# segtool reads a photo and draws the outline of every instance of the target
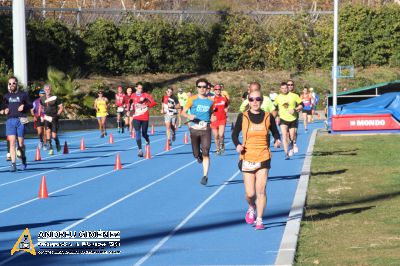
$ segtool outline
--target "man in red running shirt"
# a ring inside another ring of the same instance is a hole
[[[222,86],[218,84],[219,85],[215,85],[214,90],[215,95],[214,96],[214,101],[212,106],[213,114],[217,119],[213,122],[212,121],[210,126],[212,130],[214,136],[214,140],[216,147],[216,154],[219,155],[223,153],[225,149],[224,144],[224,135],[226,123],[226,115],[228,110],[229,100],[224,96],[222,96]]]
[[[124,100],[125,94],[123,91],[123,90],[122,86],[118,86],[117,91],[117,92],[115,95],[115,105],[117,109],[117,119],[118,133],[124,133],[124,122],[123,118],[125,109],[124,106]]]
[[[148,131],[149,117],[149,108],[155,107],[156,103],[150,94],[143,92],[143,85],[140,81],[136,85],[136,93],[132,94],[131,98],[133,101],[132,106],[133,104],[133,112],[132,117],[133,121],[133,125],[136,135],[136,140],[139,151],[138,152],[138,157],[143,157],[142,144],[141,139],[141,135],[143,136],[146,142],[146,145],[149,145],[150,141],[147,131]]]

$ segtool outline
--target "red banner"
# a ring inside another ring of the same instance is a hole
[[[336,115],[332,116],[332,122],[331,126],[333,131],[346,131],[367,130],[400,130],[400,124],[393,118],[391,114],[382,114],[366,115],[360,114],[362,115]]]

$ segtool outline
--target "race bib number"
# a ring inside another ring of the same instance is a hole
[[[27,124],[29,121],[27,117],[20,117],[19,119],[21,124]]]
[[[45,120],[49,122],[52,122],[53,118],[50,116],[45,115],[44,117],[44,121]]]
[[[135,116],[138,116],[143,114],[147,112],[146,111],[148,110],[148,107],[145,105],[141,104],[136,104],[135,107]]]
[[[261,163],[259,162],[251,162],[244,160],[242,162],[242,171],[254,171],[260,168],[261,167]]]
[[[208,125],[209,124],[205,121],[201,121],[197,124],[194,124],[190,127],[197,130],[206,130]]]
[[[124,107],[118,107],[117,110],[117,112],[124,112]]]

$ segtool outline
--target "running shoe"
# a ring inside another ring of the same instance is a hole
[[[54,155],[54,150],[51,148],[50,147],[48,154],[50,155]]]
[[[12,163],[11,165],[10,172],[16,172],[17,171],[16,164],[17,163]]]
[[[144,155],[143,156],[143,152],[140,148],[138,152],[138,157],[143,157]]]
[[[291,157],[293,156],[294,152],[293,148],[292,150],[291,148],[288,153],[288,156]]]
[[[264,230],[265,228],[264,224],[263,223],[262,218],[258,217],[257,217],[255,225],[255,230]]]
[[[9,153],[7,153],[6,157],[6,161],[11,161],[11,154]]]
[[[170,139],[169,141],[169,145],[171,146],[172,145],[172,141]]]
[[[119,126],[118,129],[118,133],[121,133],[121,130]]]
[[[107,136],[108,135],[107,132],[104,132],[104,135]]]
[[[293,153],[298,153],[299,152],[297,144],[293,144]]]
[[[124,127],[122,127],[121,132],[123,135],[124,133]]]
[[[21,164],[21,170],[26,170],[27,166],[27,163],[25,162]]]
[[[203,157],[201,153],[197,158],[198,163],[201,164],[203,161]]]
[[[225,144],[223,143],[221,143],[220,147],[221,153],[222,155],[225,151]]]
[[[306,135],[308,132],[308,130],[306,128],[305,131]]]
[[[43,146],[43,150],[45,151],[48,150],[48,145],[46,142]]]
[[[291,157],[287,154],[285,154],[284,158],[285,160],[289,160],[290,158]]]
[[[221,153],[221,152],[218,148],[216,151],[216,155],[220,155]]]
[[[40,149],[42,149],[44,144],[43,142],[39,142],[38,147]]]
[[[176,139],[176,135],[175,131],[172,135],[172,141],[175,141]]]
[[[56,143],[56,148],[57,152],[60,152],[61,151],[61,147],[60,143]]]
[[[150,140],[146,141],[148,140],[145,141],[146,145],[149,145],[150,144]]]
[[[103,132],[100,136],[100,138],[104,138],[104,134]]]
[[[200,182],[202,185],[206,185],[208,181],[208,177],[207,176],[203,176]]]
[[[21,158],[22,155],[20,150],[19,147],[16,151],[16,154],[17,158]]]
[[[245,219],[247,224],[253,224],[255,220],[255,209],[250,207],[249,208],[246,213]]]

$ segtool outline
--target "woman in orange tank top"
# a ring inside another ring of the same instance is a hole
[[[275,119],[272,114],[261,110],[261,106],[263,98],[260,90],[249,93],[249,101],[250,109],[242,114],[238,116],[232,136],[232,139],[240,156],[239,167],[243,174],[245,189],[245,197],[249,206],[246,214],[245,219],[248,224],[253,224],[255,221],[255,229],[260,230],[264,229],[263,220],[263,213],[266,206],[266,188],[268,173],[270,167],[271,155],[269,145],[269,131],[271,131],[275,141],[273,146],[277,148],[281,145],[279,132],[276,125]],[[243,143],[239,143],[239,135],[242,130]]]

